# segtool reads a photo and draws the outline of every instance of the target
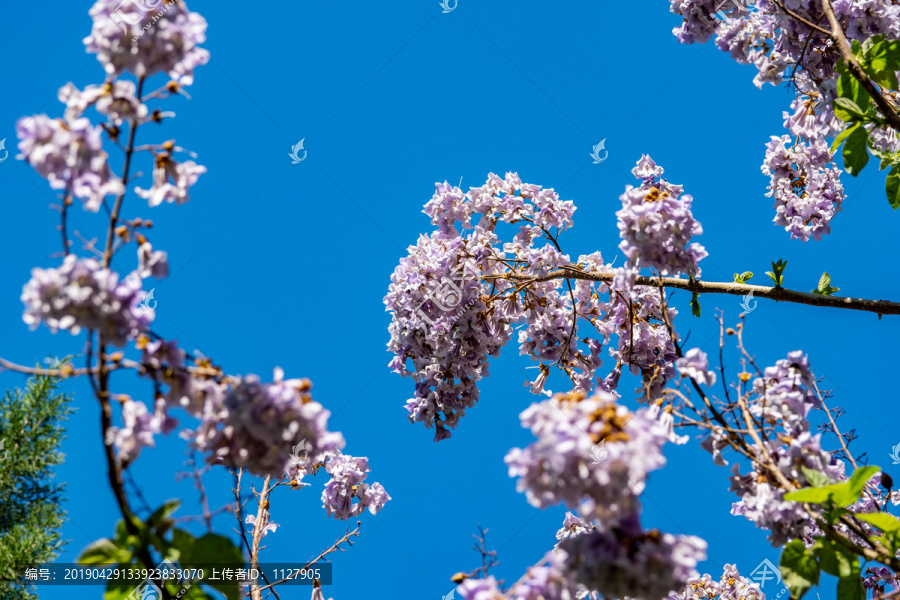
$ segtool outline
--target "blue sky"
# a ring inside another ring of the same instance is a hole
[[[154,219],[153,244],[168,252],[173,277],[156,285],[156,331],[210,356],[228,372],[270,375],[274,366],[314,381],[313,397],[332,411],[331,427],[345,435],[349,454],[369,456],[372,474],[394,498],[377,517],[363,516],[362,534],[351,551],[334,557],[334,584],[325,591],[337,600],[390,590],[397,599],[438,599],[452,588],[448,577],[481,564],[470,544],[478,523],[490,529],[488,545],[500,551],[499,576],[512,583],[551,547],[564,513],[560,506],[538,512],[517,492],[502,460],[509,447],[530,443],[517,415],[535,400],[521,384],[535,373],[512,345],[493,361],[479,402],[450,440],[434,445],[431,431],[408,424],[403,404],[413,394],[411,381],[389,373],[384,295],[395,263],[430,225],[421,210],[439,180],[480,186],[489,172],[518,171],[523,180],[553,188],[576,203],[575,228],[563,236],[563,249],[574,256],[599,249],[612,261],[619,241],[614,213],[635,161],[647,152],[694,197],[694,213],[704,226],[704,280],[730,280],[733,272],[753,271],[760,285],[771,260],[787,258],[786,286],[808,291],[826,269],[843,295],[897,299],[900,286],[884,267],[895,264],[897,218],[884,199],[883,176],[871,167],[859,178],[843,177],[849,197],[828,238],[803,245],[770,223],[774,212],[760,168],[768,136],[783,134],[781,113],[791,98],[787,89],[755,89],[752,68],[738,65],[713,46],[679,46],[670,31],[679,22],[663,2],[606,3],[460,0],[454,12],[443,14],[438,2],[282,1],[257,5],[192,1],[189,7],[207,18],[211,63],[197,70],[190,100],[176,98],[161,104],[178,118],[140,132],[139,144],[174,138],[208,167],[186,205],[153,208],[130,195],[124,214]],[[55,91],[69,80],[80,87],[103,80],[102,69],[80,42],[90,29],[87,1],[42,6],[39,23],[31,5],[10,3],[0,27],[5,58],[0,65],[0,138],[6,137],[11,159],[0,164],[0,254],[4,258],[0,284],[0,355],[21,363],[81,351],[81,338],[26,329],[18,296],[32,266],[54,266],[59,243],[49,187],[26,165],[15,160],[15,119],[26,114],[62,115]],[[840,425],[859,434],[856,452],[868,451],[871,464],[888,465],[890,447],[900,442],[898,390],[881,382],[893,366],[888,344],[900,334],[899,319],[762,301],[747,318],[748,344],[764,365],[802,347],[847,414]],[[697,534],[709,542],[709,559],[701,568],[717,578],[728,561],[748,575],[762,560],[779,554],[749,522],[731,515],[726,468],[716,468],[696,443],[666,450],[670,466],[652,475],[645,496],[644,523],[675,533]],[[71,419],[60,478],[68,484],[65,562],[71,562],[84,546],[113,532],[118,513],[106,481],[97,407],[86,382],[70,383],[78,413]],[[266,538],[265,560],[303,562],[342,535],[346,524],[327,518],[318,498],[323,480],[302,492],[279,491],[272,500],[273,519],[283,527]],[[184,462],[183,443],[174,435],[143,454],[132,470],[150,504],[183,497],[182,514],[197,514],[196,491],[174,478]],[[677,327],[693,346],[715,349],[717,306],[732,324],[740,311],[738,296],[702,297],[703,319],[691,318],[686,294],[676,294]],[[206,479],[213,508],[230,499],[230,475],[214,471]],[[42,598],[96,598],[99,587],[50,588]],[[75,210],[71,220],[88,237],[99,234],[100,217]],[[121,377],[118,390],[144,399],[152,390]],[[610,159],[592,165],[590,148],[605,137]],[[286,154],[303,137],[307,160],[294,166]],[[233,517],[218,516],[214,526],[232,536]],[[0,374],[4,387],[22,384],[23,377]],[[820,593],[822,600],[835,598],[831,582]],[[308,597],[290,587],[281,598]]]

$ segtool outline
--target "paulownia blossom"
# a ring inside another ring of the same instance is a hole
[[[770,179],[768,196],[775,198],[775,224],[785,229],[793,239],[816,240],[829,233],[831,220],[840,209],[844,194],[826,139],[834,136],[844,126],[834,115],[832,104],[837,96],[837,62],[842,57],[833,40],[809,24],[831,29],[821,0],[798,0],[784,3],[789,12],[774,0],[759,0],[749,3],[749,10],[736,3],[722,3],[716,0],[670,0],[671,11],[683,18],[683,23],[672,31],[681,43],[707,42],[715,37],[718,47],[740,63],[755,65],[758,72],[753,82],[760,88],[766,83],[777,85],[789,79],[797,93],[789,112],[784,112],[785,126],[796,139],[789,147],[790,138],[774,136],[768,144],[763,171]],[[831,7],[849,42],[863,42],[881,33],[888,39],[900,39],[900,4],[886,0],[832,0]],[[876,134],[877,148],[896,149],[900,143],[896,131],[889,130]]]
[[[639,188],[629,187],[621,198],[624,207],[617,214],[627,265],[617,268],[605,263],[600,253],[579,256],[576,263],[561,250],[559,234],[573,225],[574,203],[560,200],[554,191],[523,182],[515,172],[502,178],[490,173],[485,185],[465,192],[448,184],[436,184],[436,192],[424,209],[438,229],[421,237],[394,271],[385,304],[393,314],[388,348],[394,355],[391,370],[415,381],[414,396],[405,403],[410,420],[435,429],[435,442],[445,439],[479,398],[478,382],[487,375],[489,358],[498,355],[518,325],[518,351],[538,363],[538,374],[529,387],[533,393],[551,395],[547,384],[552,366],[564,372],[576,389],[586,393],[597,386],[609,391],[616,389],[622,368],[627,368],[650,384],[650,395],[657,395],[676,373],[672,364],[677,357],[669,326],[678,311],[665,306],[658,288],[634,285],[641,268],[661,274],[700,275],[699,261],[707,254],[701,245],[690,240],[703,230],[690,211],[691,197],[660,177],[664,170],[644,155],[632,172],[643,182]],[[567,280],[558,274],[566,268],[611,277],[611,281]],[[605,344],[616,362],[605,377],[600,372]],[[501,241],[501,227],[514,225],[511,241]]]

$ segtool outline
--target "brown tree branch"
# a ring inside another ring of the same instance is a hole
[[[656,287],[660,284],[667,288],[684,290],[699,294],[707,293],[745,296],[752,292],[755,297],[771,299],[777,302],[788,302],[816,306],[866,311],[881,315],[900,315],[900,303],[884,300],[873,300],[858,298],[821,295],[776,287],[720,282],[713,282],[665,277],[637,276],[635,285]],[[589,273],[574,265],[569,265],[541,277],[524,276],[511,273],[484,276],[484,280],[507,279],[514,282],[528,284],[560,279],[576,279],[611,283],[614,273]]]
[[[890,126],[900,132],[900,115],[884,96],[881,91],[865,72],[853,54],[850,45],[834,11],[830,0],[822,0],[823,9],[831,25],[831,31],[830,35],[837,45],[842,57],[846,63],[848,70],[851,74],[869,94]]]

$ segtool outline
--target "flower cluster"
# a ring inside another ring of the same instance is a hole
[[[23,288],[21,299],[25,306],[23,319],[33,330],[42,322],[55,333],[59,330],[65,330],[77,335],[82,329],[99,332],[106,342],[121,347],[147,328],[154,316],[152,309],[145,309],[139,306],[143,298],[140,286],[131,279],[120,280],[117,273],[104,267],[95,259],[80,259],[74,255],[68,255],[59,268],[33,269],[31,278]]]
[[[643,530],[635,515],[620,522],[617,527],[574,536],[560,543],[559,548],[567,555],[565,565],[579,583],[591,590],[597,590],[604,598],[636,597],[646,600],[662,600],[675,590],[682,589],[694,574],[698,562],[706,559],[706,542],[695,536],[674,535],[654,530]]]
[[[282,369],[276,369],[273,383],[262,383],[257,375],[243,377],[219,399],[212,395],[208,402],[209,406],[204,408],[202,435],[194,438],[195,446],[210,454],[210,461],[233,468],[245,468],[254,474],[262,476],[270,475],[278,477],[284,474],[291,462],[290,446],[298,440],[305,439],[313,456],[340,449],[345,443],[342,434],[326,430],[330,412],[320,404],[311,400],[309,380],[296,379],[284,380]]]
[[[770,531],[767,538],[775,548],[785,544],[788,539],[805,538],[811,535],[814,524],[801,503],[784,500],[785,490],[777,477],[754,461],[751,471],[741,476],[739,464],[732,466],[731,489],[741,499],[732,506],[732,514],[745,517],[759,528]],[[766,456],[771,456],[781,474],[786,480],[802,487],[811,485],[802,468],[824,473],[833,481],[845,479],[844,463],[835,459],[831,454],[821,448],[821,434],[815,435],[805,432],[783,444],[775,440],[764,441],[765,450],[754,444],[753,450],[762,462]]]
[[[661,188],[665,196],[646,209],[638,207],[620,212],[620,226],[632,259],[625,268],[614,269],[598,252],[578,257],[577,263],[561,250],[557,235],[572,226],[573,202],[561,201],[553,190],[522,182],[515,172],[503,178],[491,173],[485,184],[466,193],[446,183],[436,185],[436,192],[424,209],[438,229],[421,237],[395,269],[385,303],[392,316],[388,349],[395,355],[389,366],[394,372],[415,379],[415,396],[406,402],[409,419],[435,429],[435,441],[445,439],[479,398],[478,382],[487,374],[489,357],[496,356],[511,338],[513,327],[521,324],[517,340],[520,352],[538,363],[538,376],[529,384],[532,393],[551,395],[547,385],[552,367],[560,369],[572,383],[573,389],[588,393],[597,386],[613,392],[624,366],[641,377],[653,400],[676,373],[672,365],[677,356],[670,326],[678,311],[666,306],[657,288],[634,285],[640,267],[653,267],[662,272],[700,275],[697,263],[706,254],[701,245],[688,242],[691,235],[701,230],[689,211],[690,198],[660,178],[662,169],[643,156],[633,173],[642,179],[644,197]],[[608,348],[616,364],[606,377],[598,376],[604,347],[615,334],[619,343]],[[496,230],[500,222],[519,226],[511,241],[502,242]],[[563,278],[566,270],[577,270],[598,280]]]
[[[193,81],[193,69],[208,62],[209,54],[198,45],[206,41],[206,20],[197,13],[190,12],[184,0],[134,0],[130,2],[120,2],[116,0],[98,0],[88,12],[94,21],[91,33],[84,41],[87,51],[96,55],[110,77],[117,77],[127,71],[139,77],[147,77],[157,73],[166,73],[183,85],[190,85]]]
[[[144,403],[126,399],[122,402],[122,419],[125,427],[112,427],[107,430],[105,435],[107,444],[114,444],[118,450],[120,460],[126,465],[134,461],[144,447],[155,447],[154,436],[175,425],[162,410],[158,410],[154,413],[150,413]]]
[[[869,567],[866,571],[867,576],[863,580],[864,589],[869,590],[873,590],[872,595],[873,600],[879,600],[885,596],[891,589],[895,590],[900,588],[900,578],[897,574],[887,567],[879,566],[881,567]]]
[[[764,376],[753,380],[753,397],[748,404],[752,414],[766,423],[779,423],[788,435],[798,435],[809,430],[809,422],[805,419],[811,409],[821,406],[816,391],[815,378],[811,371],[808,358],[801,350],[789,352],[787,359],[778,360],[774,366],[768,367],[764,370]]]
[[[38,174],[47,179],[52,189],[63,190],[77,198],[83,199],[85,209],[94,212],[98,210],[106,196],[121,194],[124,189],[121,180],[114,176],[110,169],[102,143],[102,128],[93,126],[87,118],[79,118],[69,121],[52,119],[43,114],[19,119],[16,128],[21,155],[35,170]]]
[[[436,231],[430,236],[421,236],[417,245],[409,248],[409,256],[401,260],[392,277],[392,284],[384,302],[394,314],[390,328],[391,340],[387,347],[396,355],[390,364],[393,371],[416,381],[415,394],[406,404],[410,422],[423,422],[428,428],[435,427],[435,441],[447,438],[467,409],[475,405],[479,398],[478,381],[488,373],[487,357],[496,355],[511,336],[510,320],[519,311],[510,304],[506,315],[501,308],[488,317],[485,301],[491,287],[479,281],[479,271],[485,268],[489,274],[492,269],[489,259],[490,233],[480,227],[472,238],[465,239],[457,235]]]
[[[378,513],[391,498],[380,483],[369,484],[364,482],[370,470],[367,457],[355,457],[341,454],[339,450],[327,453],[329,457],[325,465],[326,471],[331,477],[322,494],[322,502],[329,516],[344,520],[357,516],[367,509],[374,515]],[[354,503],[354,498],[359,501]]]
[[[110,123],[115,126],[119,126],[128,121],[140,121],[147,117],[148,111],[147,107],[136,98],[136,87],[133,81],[126,80],[117,80],[98,85],[89,85],[82,92],[70,82],[58,91],[58,99],[66,105],[65,118],[67,122],[72,122],[80,117],[89,106],[94,106],[99,113],[108,117]]]
[[[832,159],[825,140],[840,131],[844,124],[833,115],[832,104],[837,96],[837,63],[841,56],[830,37],[809,24],[829,24],[820,2],[800,0],[789,3],[789,11],[782,10],[780,3],[769,0],[757,0],[754,10],[744,10],[735,2],[724,8],[728,18],[721,20],[715,16],[720,3],[710,0],[671,0],[671,12],[683,16],[683,23],[672,31],[681,43],[705,42],[716,36],[716,45],[740,63],[755,65],[757,72],[754,83],[761,88],[767,82],[776,85],[788,79],[796,90],[796,97],[791,105],[791,112],[784,112],[785,126],[798,140],[791,149],[786,149],[788,138],[776,138],[769,144],[763,171],[771,176],[770,195],[776,198],[776,224],[785,228],[794,239],[818,239],[829,232],[829,221],[840,208],[844,195],[839,179],[840,171],[828,165]],[[863,42],[875,35],[884,34],[889,39],[900,38],[900,5],[882,0],[837,0],[831,3],[838,22],[851,42]],[[895,147],[897,134],[873,133],[874,147],[878,149]]]
[[[807,241],[811,238],[818,240],[825,234],[830,233],[830,221],[840,209],[845,196],[839,177],[841,171],[831,162],[832,158],[827,145],[821,140],[810,144],[796,143],[789,147],[790,138],[786,135],[781,137],[773,136],[768,144],[762,172],[770,177],[770,190],[766,195],[775,198],[776,215],[773,221],[790,233],[792,239]]]
[[[696,574],[688,579],[687,584],[683,590],[677,593],[672,593],[664,600],[766,600],[766,596],[761,590],[759,584],[740,575],[735,564],[726,564],[722,575],[719,581],[715,581],[707,574],[702,575]]]
[[[621,239],[620,247],[632,265],[653,270],[663,275],[687,274],[692,277],[700,277],[699,261],[708,255],[702,245],[690,242],[692,236],[702,234],[702,226],[694,218],[691,211],[692,196],[683,193],[683,188],[660,178],[663,171],[649,156],[643,155],[631,173],[644,181],[639,188],[629,186],[620,198],[623,208],[616,213]]]
[[[643,491],[648,473],[666,465],[660,448],[668,439],[667,429],[644,408],[632,413],[618,403],[614,395],[601,391],[588,398],[579,391],[566,394],[560,394],[549,400],[531,405],[520,416],[523,427],[529,427],[538,440],[524,449],[512,448],[505,458],[511,477],[520,477],[517,490],[525,492],[530,503],[542,507],[562,502],[569,508],[577,509],[585,518],[601,518],[614,521],[636,511],[639,507],[638,497]],[[591,449],[602,441],[608,454],[606,460],[598,463],[591,459]]]
[[[501,592],[497,582],[492,575],[482,579],[467,579],[458,586],[456,592],[465,600],[501,600],[505,598],[511,600],[572,600],[585,597],[582,587],[575,582],[572,574],[567,572],[564,562],[565,553],[551,550],[544,558],[539,565],[528,568],[525,575],[505,594]]]

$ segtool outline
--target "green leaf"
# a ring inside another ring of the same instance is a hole
[[[882,70],[878,71],[872,70],[870,76],[876,83],[884,88],[887,88],[891,90],[897,90],[898,86],[898,82],[895,71],[887,70]]]
[[[701,317],[701,307],[699,301],[699,294],[694,293],[691,300],[690,304],[692,311],[693,316],[697,317]]]
[[[178,540],[172,541],[182,549],[181,563],[182,567],[191,568],[197,565],[221,564],[233,568],[240,568],[244,566],[244,558],[240,548],[234,545],[229,538],[215,534],[206,534],[190,543],[188,548],[181,548],[180,543],[185,543],[187,532],[181,532]],[[239,600],[239,589],[236,582],[210,582],[209,585],[224,594],[228,600]]]
[[[856,131],[862,127],[861,123],[857,122],[847,127],[836,136],[831,146],[831,152],[835,153],[836,151],[844,141],[848,137]]]
[[[748,271],[741,274],[734,273],[734,282],[739,284],[745,283],[752,278],[754,274]]]
[[[815,545],[812,548],[819,560],[821,570],[831,575],[838,577],[849,577],[852,573],[852,563],[856,557],[848,552],[848,550],[832,541],[824,538],[817,538]]]
[[[117,583],[112,579],[108,584],[103,596],[104,600],[123,600],[129,597],[130,593],[135,589],[135,584],[129,584]]]
[[[870,104],[870,97],[868,93],[849,72],[844,72],[838,80],[837,87],[838,95],[851,100],[859,107],[861,111],[866,111]]]
[[[831,479],[824,473],[809,468],[804,466],[801,466],[802,471],[810,485],[814,487],[823,487],[832,483]]]
[[[840,290],[840,288],[832,287],[830,286],[831,280],[830,275],[825,271],[819,281],[817,289],[811,291],[814,294],[829,296],[836,292]]]
[[[875,72],[884,71],[895,71],[900,70],[900,41],[894,40],[887,41],[883,39],[870,45],[870,48],[865,53],[867,63],[870,69]]]
[[[865,119],[865,112],[853,101],[848,98],[839,97],[835,99],[833,103],[834,112],[837,117],[846,122],[860,121]]]
[[[848,482],[839,486],[832,498],[837,505],[844,506],[848,506],[858,500],[864,488],[867,481],[876,473],[880,471],[880,468],[876,466],[867,466],[859,468],[855,471]]]
[[[886,184],[886,191],[887,197],[891,205],[894,210],[900,208],[900,169],[898,165],[894,165],[891,169],[887,177]]]
[[[881,530],[887,533],[893,533],[900,534],[900,521],[894,516],[888,513],[882,512],[876,513],[861,513],[856,515],[858,519],[869,523]]]
[[[777,286],[778,282],[778,279],[774,273],[769,271],[765,272],[765,274],[771,278],[776,284]]]
[[[845,169],[850,175],[857,176],[866,165],[869,159],[868,149],[867,145],[868,133],[866,129],[862,127],[857,127],[846,139],[842,153]]]
[[[808,487],[784,494],[784,499],[792,501],[819,504],[823,504],[829,500],[834,490],[834,486],[827,486],[823,487]]]
[[[780,567],[785,585],[789,587],[792,600],[798,600],[814,585],[818,584],[819,574],[819,565],[813,553],[807,550],[802,540],[796,539],[788,543],[785,547],[780,560]]]
[[[837,597],[841,600],[866,600],[866,593],[863,586],[862,580],[858,574],[853,576],[839,579],[837,587]]]
[[[866,600],[866,593],[863,587],[860,572],[859,562],[857,556],[852,556],[850,566],[850,572],[848,576],[843,576],[839,579],[837,589],[838,597],[842,600]]]
[[[881,468],[872,466],[857,469],[848,481],[821,487],[808,487],[785,494],[784,499],[792,501],[822,504],[830,500],[839,506],[848,506],[858,500],[867,482]]]
[[[179,508],[181,504],[181,501],[177,499],[173,499],[166,502],[152,513],[145,523],[151,528],[155,528],[161,524]]]
[[[84,549],[76,561],[83,565],[107,565],[122,562],[129,562],[133,554],[128,550],[120,547],[114,542],[106,537],[93,543]]]

